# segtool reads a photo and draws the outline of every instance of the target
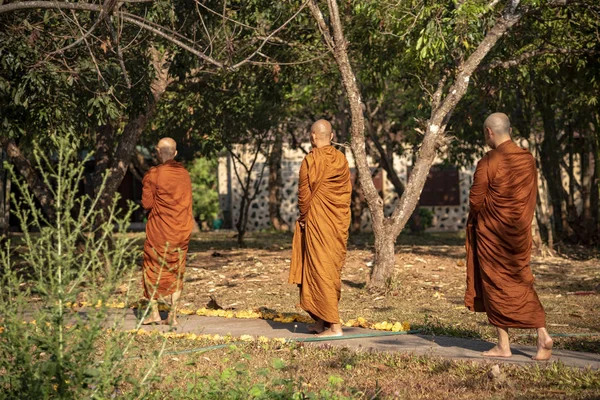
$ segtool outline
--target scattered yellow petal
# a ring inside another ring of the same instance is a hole
[[[254,341],[254,337],[250,335],[245,334],[240,336],[240,340],[249,342]]]

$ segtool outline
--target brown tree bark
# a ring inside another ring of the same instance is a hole
[[[517,11],[519,0],[510,1],[504,11],[503,16],[499,18],[473,53],[459,65],[453,83],[447,91],[447,95],[442,99],[446,83],[446,79],[441,80],[432,100],[432,111],[417,159],[406,187],[391,217],[385,219],[383,199],[379,195],[372,180],[367,160],[365,145],[365,121],[363,111],[364,107],[354,73],[349,60],[347,46],[336,0],[328,0],[329,16],[329,25],[325,20],[316,0],[310,0],[308,5],[326,44],[332,54],[340,72],[343,85],[350,106],[351,118],[351,145],[359,175],[360,185],[368,205],[371,215],[373,230],[375,237],[375,259],[369,284],[372,289],[385,286],[392,279],[395,263],[395,242],[416,206],[431,166],[434,162],[437,146],[441,143],[451,113],[466,92],[472,74],[499,39],[520,20],[522,13]]]
[[[555,116],[548,99],[539,91],[536,95],[536,100],[537,106],[541,113],[544,130],[544,138],[540,145],[540,158],[542,171],[546,181],[553,213],[554,231],[556,235],[560,239],[572,237],[573,233],[570,229],[567,219],[567,194],[563,187],[561,173],[561,166],[560,161],[563,156],[558,140],[558,133],[555,122]]]
[[[282,134],[276,134],[269,159],[269,179],[268,183],[269,197],[269,215],[271,224],[274,229],[278,231],[288,231],[289,227],[281,217],[280,209],[282,201],[282,194],[281,190],[283,186],[282,171],[281,160],[282,162],[283,144],[283,139]]]
[[[115,195],[130,165],[130,160],[141,135],[155,114],[158,102],[172,80],[168,75],[169,54],[161,53],[155,49],[151,49],[152,63],[155,70],[155,76],[151,86],[152,95],[149,99],[145,109],[130,118],[121,135],[116,137],[114,133],[114,127],[107,125],[100,127],[97,132],[97,163],[93,180],[95,185],[96,195],[100,195],[98,206],[100,210],[105,211],[112,203]],[[104,187],[100,185],[106,172],[108,175]]]
[[[44,213],[47,217],[49,221],[53,221],[55,217],[54,207],[53,209],[54,200],[50,191],[29,160],[23,154],[14,140],[6,138],[0,138],[0,144],[5,150],[9,161],[23,177],[30,190],[38,201]]]

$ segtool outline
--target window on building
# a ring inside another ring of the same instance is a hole
[[[431,167],[419,201],[419,206],[449,206],[460,205],[459,171],[457,167],[448,165],[435,165]]]

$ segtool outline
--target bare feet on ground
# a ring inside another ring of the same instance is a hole
[[[494,346],[493,348],[488,351],[483,352],[481,356],[488,357],[502,357],[507,358],[512,356],[512,354],[510,350],[510,348],[506,349],[501,349],[497,346]]]
[[[148,325],[157,324],[161,324],[162,322],[160,315],[158,316],[153,316],[151,315],[147,317],[142,321],[142,325]]]
[[[332,323],[330,327],[322,332],[316,335],[316,336],[321,337],[336,337],[343,336],[343,333],[342,328],[340,324],[334,324]]]
[[[325,331],[324,321],[321,320],[314,324],[311,324],[307,326],[307,330],[312,333],[316,333],[319,334]]]
[[[173,328],[177,328],[179,325],[179,324],[175,317],[168,316],[167,320],[163,321],[164,326],[165,325],[168,325]]]
[[[552,351],[553,341],[549,336],[542,340],[538,339],[537,354],[533,358],[533,360],[540,361],[545,361],[551,359]]]
[[[330,328],[330,329],[325,330],[322,332],[316,335],[318,337],[338,337],[343,336],[343,332],[341,330],[339,331],[334,330]]]

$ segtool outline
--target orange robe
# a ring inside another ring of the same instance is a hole
[[[143,267],[143,282],[146,299],[157,298],[169,295],[182,289],[189,241],[193,225],[191,179],[185,167],[180,163],[173,160],[169,160],[164,163],[149,170],[144,177],[143,184],[142,205],[144,209],[149,211],[144,248]]]
[[[320,148],[314,148],[304,159],[299,173],[298,200],[300,216],[296,225],[293,242],[291,266],[288,283],[300,285],[300,306],[314,316],[331,323],[339,323],[338,303],[341,295],[341,270],[345,260],[349,226],[351,218],[350,207],[352,189],[348,162],[343,154],[330,145]],[[304,230],[300,226],[300,221],[305,224]]]
[[[537,192],[537,173],[535,160],[530,152],[519,147],[511,141],[507,141],[485,155],[477,165],[470,194],[470,211],[467,224],[467,287],[465,297],[465,304],[471,311],[486,312],[490,323],[495,326],[510,328],[538,328],[545,327],[545,313],[533,285],[534,279],[530,266],[532,241],[531,226],[535,211]]]

